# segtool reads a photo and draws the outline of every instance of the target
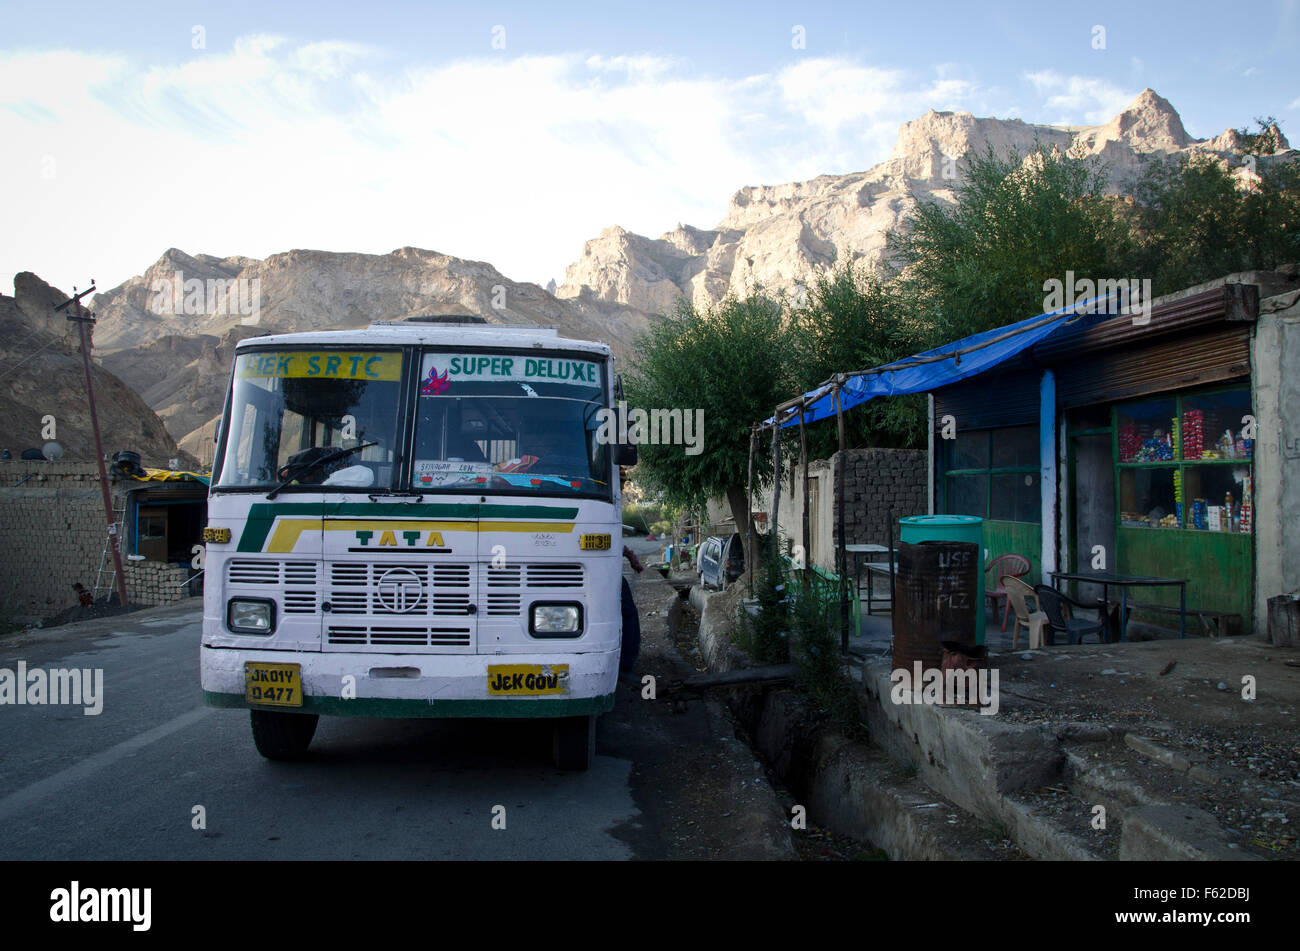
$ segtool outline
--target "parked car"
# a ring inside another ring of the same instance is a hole
[[[744,544],[742,536],[737,532],[727,536],[712,536],[705,539],[701,546],[699,557],[700,583],[702,587],[721,590],[741,576],[744,571]]]

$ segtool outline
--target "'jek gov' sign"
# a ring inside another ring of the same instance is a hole
[[[478,353],[460,355],[432,354],[425,356],[421,388],[422,395],[436,395],[446,391],[456,382],[526,382],[572,384],[588,386],[600,386],[600,366],[597,362],[561,357],[497,355]]]

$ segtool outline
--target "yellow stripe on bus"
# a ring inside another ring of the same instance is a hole
[[[524,533],[529,532],[573,533],[573,522],[476,521],[455,521],[427,520],[415,521],[393,520],[325,519],[324,531],[421,531],[502,532]],[[318,519],[278,518],[266,549],[269,553],[289,553],[293,551],[303,532],[321,530],[322,522]]]

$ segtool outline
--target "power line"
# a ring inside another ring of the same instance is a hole
[[[60,338],[56,337],[28,356],[19,361],[7,370],[0,374],[0,379],[2,379],[20,366],[38,355],[42,352],[60,341]]]

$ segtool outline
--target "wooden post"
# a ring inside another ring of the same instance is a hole
[[[802,469],[803,481],[802,503],[803,507],[802,520],[803,580],[805,591],[810,586],[811,565],[809,505],[808,455],[805,422],[805,409],[801,402],[799,423],[800,431],[800,460]]]
[[[773,463],[773,502],[771,510],[769,530],[772,540],[774,556],[779,554],[779,541],[778,526],[779,504],[781,484],[780,445],[780,422],[779,415],[774,412],[774,419],[772,443]]]
[[[843,653],[848,653],[849,625],[849,605],[847,581],[847,559],[845,527],[845,498],[846,494],[845,475],[845,427],[842,404],[842,385],[837,381],[834,392],[838,434],[837,477],[837,521],[838,525],[837,570],[840,582],[841,648]]]
[[[72,306],[73,310],[66,318],[77,323],[84,370],[88,405],[100,479],[100,483],[107,524],[108,543],[113,561],[120,607],[125,611],[128,606],[126,583],[121,556],[118,536],[96,407],[90,357],[91,338],[86,325],[94,323],[95,315],[86,318],[82,313],[81,298],[96,288],[92,279],[92,286],[78,295],[74,286],[74,296],[62,304],[55,307],[56,312]]]
[[[746,553],[749,582],[749,596],[753,597],[753,587],[754,579],[757,569],[757,562],[753,523],[753,484],[756,446],[758,437],[756,425],[751,425],[749,448],[747,489],[746,494],[746,509],[745,514],[747,527],[746,538]]]

